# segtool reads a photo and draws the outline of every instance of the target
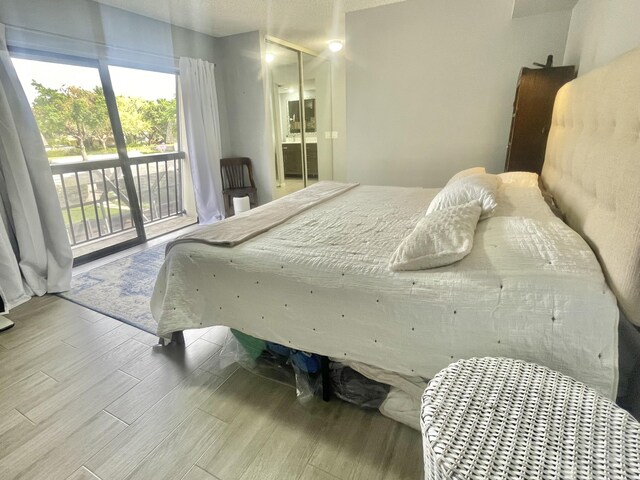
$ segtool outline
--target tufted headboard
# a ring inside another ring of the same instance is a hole
[[[542,174],[542,185],[552,193],[557,204],[565,215],[567,223],[584,237],[598,257],[610,287],[617,297],[620,308],[633,324],[640,325],[640,47],[620,57],[604,67],[592,71],[565,85],[557,94]]]

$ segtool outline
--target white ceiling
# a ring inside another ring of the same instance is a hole
[[[132,12],[217,37],[258,30],[314,50],[321,51],[325,49],[327,40],[334,38],[344,38],[344,14],[350,12],[387,4],[396,3],[405,0],[94,0],[100,3]]]

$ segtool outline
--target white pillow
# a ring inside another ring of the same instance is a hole
[[[490,217],[497,205],[496,196],[496,191],[498,187],[498,179],[496,175],[488,174],[477,174],[471,176],[465,177],[458,180],[453,184],[445,186],[436,196],[428,207],[427,214],[445,208],[457,205],[463,205],[475,200],[480,202],[482,209],[481,220]]]
[[[506,172],[497,175],[503,184],[507,184],[511,186],[522,187],[534,188],[538,187],[538,174],[530,172]]]
[[[471,252],[475,231],[481,211],[480,203],[475,200],[463,205],[457,205],[432,212],[421,219],[411,233],[403,240],[390,259],[389,268],[393,271],[428,269],[448,265],[460,260]]]
[[[480,174],[485,174],[486,172],[485,167],[475,167],[463,170],[457,173],[448,181],[446,185],[449,185],[458,180],[470,176]]]

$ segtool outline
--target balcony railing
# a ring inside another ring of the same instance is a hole
[[[75,246],[131,230],[135,230],[129,198],[126,189],[122,170],[118,159],[109,159],[51,165],[53,177],[71,245]],[[184,213],[182,198],[182,161],[185,153],[177,152],[134,157],[129,160],[144,225]]]

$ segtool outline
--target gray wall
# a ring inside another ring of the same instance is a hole
[[[516,19],[511,18],[513,0],[409,0],[403,2],[347,14],[346,35],[347,168],[348,178],[362,183],[413,186],[442,186],[456,171],[480,164],[493,172],[501,171],[504,165],[515,87],[520,68],[546,59],[547,54],[553,54],[560,64],[563,57],[571,11],[557,12]]]
[[[574,64],[579,66],[579,76],[595,68],[604,65],[614,58],[627,51],[640,46],[640,2],[636,0],[617,0],[613,1],[591,0],[580,0],[574,8],[566,47],[564,60],[565,64]]]
[[[275,160],[269,152],[274,152],[271,138],[266,89],[265,72],[262,60],[263,54],[262,36],[259,31],[219,38],[220,57],[216,69],[221,74],[216,78],[222,80],[224,87],[224,98],[227,121],[227,128],[221,132],[228,139],[223,144],[223,156],[228,157],[242,156],[251,158],[258,191],[259,202],[264,203],[273,199],[275,186]]]

